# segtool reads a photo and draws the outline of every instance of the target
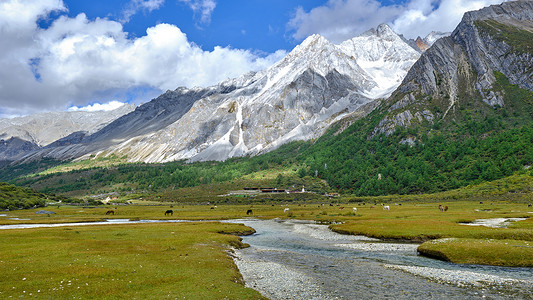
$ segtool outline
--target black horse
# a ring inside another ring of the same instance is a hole
[[[246,213],[248,215],[254,214],[253,213],[251,209],[250,209],[248,209]]]
[[[173,210],[168,210],[165,212],[165,216],[170,215],[172,216],[173,214]]]

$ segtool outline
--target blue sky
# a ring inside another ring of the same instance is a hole
[[[464,12],[503,2],[504,0],[307,0],[73,0],[0,0],[0,114],[0,118],[18,116],[47,111],[114,107],[124,102],[137,103],[146,102],[167,90],[179,87],[209,86],[247,72],[265,69],[282,58],[310,34],[321,34],[333,43],[340,43],[382,23],[388,23],[397,32],[411,38],[425,35],[432,31],[452,31],[459,22]]]
[[[146,34],[146,28],[152,27],[160,23],[174,24],[187,34],[188,38],[206,50],[210,50],[217,46],[228,46],[241,49],[251,49],[270,53],[280,49],[290,50],[299,42],[292,38],[287,31],[287,24],[294,15],[298,6],[308,10],[324,4],[325,0],[308,0],[304,1],[284,0],[235,0],[217,1],[208,21],[202,19],[202,12],[192,10],[187,3],[174,0],[167,0],[157,9],[150,11],[141,8],[128,22],[123,23],[124,30],[132,36],[142,36]],[[125,0],[108,0],[79,1],[66,0],[65,2],[69,10],[68,15],[73,17],[80,13],[85,13],[89,19],[105,17],[119,21],[123,16],[123,11],[131,1]]]

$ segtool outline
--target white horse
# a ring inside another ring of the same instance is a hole
[[[357,212],[357,208],[355,207],[353,207],[353,213],[356,213]]]
[[[390,210],[390,208],[387,204],[387,206],[383,206],[383,210]]]
[[[285,208],[284,211],[284,213],[286,213],[290,211],[290,209],[289,208]]]

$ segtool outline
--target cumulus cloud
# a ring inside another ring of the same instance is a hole
[[[209,24],[211,20],[211,16],[216,6],[216,1],[214,0],[177,0],[179,1],[186,4],[187,5],[192,9],[195,14],[199,14],[200,16],[200,22],[203,24]]]
[[[183,86],[208,86],[249,71],[263,69],[283,57],[286,52],[280,51],[263,57],[251,51],[217,46],[211,51],[205,51],[187,39],[187,35],[174,25],[162,24],[148,28],[145,35],[134,39],[129,38],[121,23],[105,19],[89,20],[83,13],[73,18],[61,15],[46,29],[39,28],[36,21],[47,16],[50,12],[66,10],[61,1],[9,0],[0,4],[0,89],[0,116],[27,114],[44,110],[63,110],[71,106],[82,107],[90,103],[117,100],[116,95],[141,88],[145,90],[151,89],[158,92]],[[144,102],[150,99],[137,99]]]
[[[371,0],[329,0],[324,6],[320,6],[312,9],[308,12],[304,11],[302,7],[298,7],[294,16],[289,22],[289,29],[294,30],[293,37],[297,40],[303,40],[308,36],[316,33],[322,35],[334,43],[338,43],[353,37],[362,32],[383,23],[395,19],[401,13],[402,8],[396,5],[386,6],[382,6],[379,1]]]
[[[130,18],[138,12],[142,10],[150,12],[154,10],[158,9],[164,4],[165,0],[131,0],[126,6],[122,13],[122,18],[121,23],[125,23],[129,22]]]
[[[471,10],[476,10],[492,4],[499,4],[507,0],[410,0],[398,5],[384,5],[381,1],[373,0],[329,0],[325,5],[314,8],[307,12],[301,7],[297,8],[293,18],[288,22],[288,27],[293,33],[292,37],[298,40],[304,40],[308,35],[319,33],[333,42],[338,43],[351,38],[382,23],[391,24],[396,32],[403,34],[410,38],[415,38],[419,35],[424,36],[433,31],[439,31],[448,32],[453,30],[460,21],[464,13]]]
[[[401,15],[392,22],[393,27],[396,31],[406,35],[408,37],[424,36],[433,31],[452,32],[461,20],[464,13],[468,11],[477,10],[490,5],[503,3],[506,0],[444,0],[440,1],[420,0],[411,0]]]

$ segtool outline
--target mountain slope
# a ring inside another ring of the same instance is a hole
[[[92,134],[103,128],[117,118],[134,110],[135,105],[124,105],[114,110],[89,112],[82,111],[42,113],[29,116],[7,119],[0,119],[0,160],[15,160],[21,158],[29,152],[35,151],[56,141],[60,144],[71,144],[79,142],[83,136]]]
[[[413,66],[400,86],[384,105],[388,113],[375,128],[373,136],[382,133],[391,134],[397,127],[437,126],[433,129],[449,129],[453,125],[472,118],[479,122],[500,116],[503,108],[506,114],[510,114],[520,120],[521,124],[529,124],[531,120],[531,99],[511,97],[512,91],[504,91],[502,87],[514,88],[505,84],[506,80],[522,89],[533,91],[533,49],[531,45],[533,38],[533,1],[515,1],[505,3],[499,6],[491,6],[478,11],[466,13],[461,22],[450,37],[441,38],[429,49],[420,58]],[[510,123],[507,118],[501,122]]]
[[[216,86],[192,89],[182,88],[166,93],[113,122],[101,130],[90,136],[83,137],[78,144],[49,148],[34,155],[63,159],[86,158],[96,155],[104,156],[114,154],[132,161],[161,162],[183,159],[193,161],[224,160],[230,157],[259,154],[274,149],[285,143],[295,140],[304,140],[319,137],[328,126],[346,116],[355,113],[359,116],[365,115],[373,107],[364,105],[377,98],[388,96],[420,55],[385,24],[341,45],[335,45],[318,35],[310,36],[283,59],[269,68],[260,72],[247,74],[235,79],[225,81]]]
[[[533,38],[533,1],[517,1],[487,8],[467,14],[451,36],[438,39],[412,67],[398,89],[386,100],[382,101],[372,113],[340,133],[334,130],[321,137],[315,144],[300,155],[299,161],[305,165],[306,175],[316,174],[327,181],[331,186],[360,195],[402,194],[440,191],[503,177],[528,168],[533,162],[533,89],[531,85],[533,78],[533,51],[531,42]]]

